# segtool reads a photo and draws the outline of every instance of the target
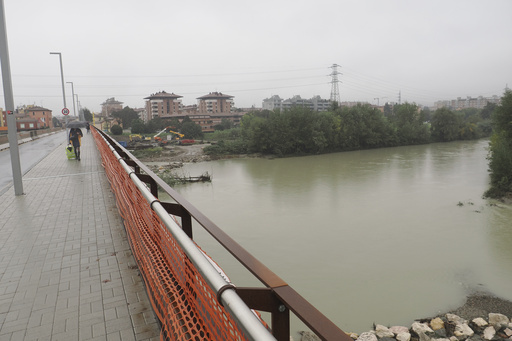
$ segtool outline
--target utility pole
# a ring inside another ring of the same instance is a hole
[[[398,103],[401,104],[401,90],[399,90],[398,99]]]
[[[340,82],[338,79],[338,75],[342,74],[337,71],[338,64],[334,64],[329,68],[332,68],[332,71],[330,75],[332,77],[331,84],[331,88],[330,101],[332,102],[336,102],[339,104],[341,103],[338,83]]]
[[[19,152],[17,137],[17,131],[16,120],[14,112],[14,103],[10,65],[7,38],[7,33],[4,6],[3,0],[0,0],[0,56],[4,94],[6,108],[9,146],[13,176],[13,180],[15,195],[17,196],[24,195],[23,190],[22,175]]]

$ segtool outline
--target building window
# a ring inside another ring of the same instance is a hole
[[[24,123],[20,123],[20,128],[25,128],[25,124]]]

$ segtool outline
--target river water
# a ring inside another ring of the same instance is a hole
[[[207,171],[214,176],[212,183],[195,183],[175,187],[180,193],[244,247],[276,273],[336,324],[346,332],[363,332],[371,329],[373,322],[386,325],[410,325],[414,319],[427,317],[462,306],[468,293],[476,290],[489,292],[512,301],[512,206],[481,198],[488,185],[487,140],[480,140],[371,150],[278,159],[232,159],[186,165],[181,172],[194,177]],[[195,227],[195,239],[221,266],[238,286],[259,284],[231,256],[217,247],[210,237]],[[293,332],[305,328],[295,319],[292,323]]]

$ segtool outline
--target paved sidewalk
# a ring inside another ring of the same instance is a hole
[[[91,134],[85,134],[80,161],[66,159],[64,143],[23,176],[24,196],[15,196],[13,187],[0,196],[0,340],[159,340],[160,327],[150,305],[145,288],[128,244],[126,234]]]

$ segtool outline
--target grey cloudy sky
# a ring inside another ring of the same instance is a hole
[[[131,107],[144,107],[144,97],[162,90],[182,95],[183,105],[195,104],[197,97],[215,91],[233,95],[236,107],[261,106],[262,100],[273,95],[288,98],[297,95],[307,99],[317,95],[329,99],[331,90],[330,65],[340,64],[339,88],[342,101],[366,101],[373,103],[398,100],[399,90],[402,100],[430,106],[437,100],[471,96],[501,96],[506,85],[512,86],[512,0],[434,0],[426,1],[404,0],[319,0],[315,1],[269,0],[250,1],[236,0],[191,0],[187,1],[151,0],[4,0],[15,105],[36,104],[60,113],[63,106],[58,56],[48,54],[54,51],[62,53],[65,81],[73,83],[82,106],[98,113],[102,102],[111,96]],[[66,83],[67,106],[72,110],[71,85]],[[5,107],[2,88],[1,106]]]

